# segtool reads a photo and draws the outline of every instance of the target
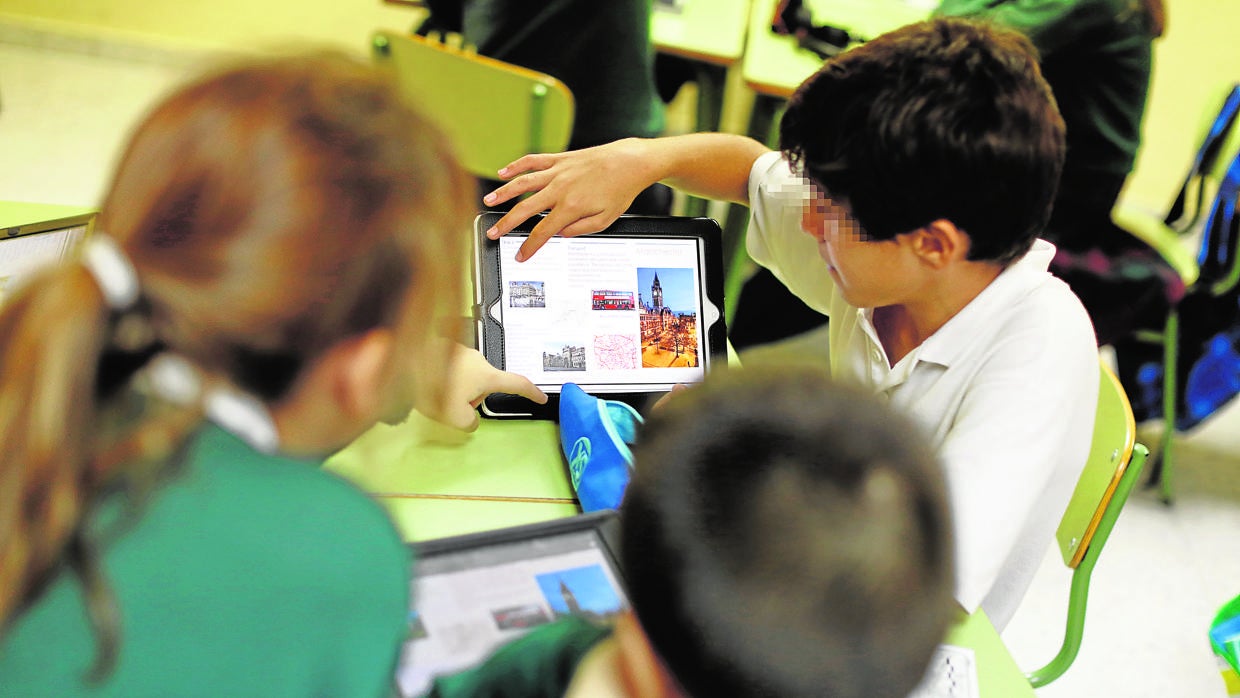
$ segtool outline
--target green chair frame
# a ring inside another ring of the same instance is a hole
[[[575,103],[569,87],[552,76],[478,54],[467,47],[437,39],[380,30],[372,35],[372,54],[377,65],[391,68],[401,89],[416,106],[447,133],[465,170],[480,178],[495,179],[497,169],[528,153],[564,151],[568,144],[575,115]]]
[[[1180,276],[1186,288],[1194,288],[1198,283],[1207,284],[1214,295],[1222,295],[1234,287],[1240,277],[1240,255],[1233,257],[1228,271],[1215,279],[1203,280],[1198,262],[1201,251],[1193,252],[1185,244],[1184,237],[1193,232],[1205,209],[1204,203],[1212,200],[1232,161],[1240,155],[1240,129],[1234,128],[1234,119],[1202,129],[1205,133],[1196,158],[1176,199],[1165,218],[1161,219],[1131,205],[1119,203],[1110,214],[1115,225],[1144,241],[1160,254]],[[1170,504],[1173,497],[1174,436],[1176,432],[1178,376],[1176,370],[1180,340],[1178,311],[1172,307],[1161,330],[1138,332],[1137,339],[1163,347],[1163,377],[1161,391],[1163,431],[1153,459],[1157,464],[1150,482],[1159,486],[1162,502]],[[1206,116],[1212,123],[1215,119],[1215,112]],[[1228,85],[1230,91],[1238,88],[1234,85]]]
[[[1025,674],[1034,688],[1044,686],[1061,676],[1073,663],[1079,651],[1083,637],[1085,615],[1092,573],[1104,546],[1140,474],[1149,450],[1136,441],[1136,428],[1131,406],[1118,378],[1105,364],[1100,364],[1100,388],[1092,444],[1088,458],[1055,536],[1065,564],[1073,570],[1064,639],[1056,656],[1045,666]]]

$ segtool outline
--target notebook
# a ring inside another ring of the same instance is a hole
[[[723,316],[723,270],[720,227],[708,218],[623,216],[602,232],[573,238],[553,237],[526,262],[515,262],[515,253],[542,216],[536,216],[498,240],[490,240],[484,234],[503,214],[488,211],[476,219],[474,318],[479,349],[494,366],[526,376],[553,398],[549,405],[541,407],[516,396],[491,395],[482,403],[483,414],[495,417],[553,417],[558,410],[555,398],[564,383],[574,383],[598,397],[643,401],[652,394],[669,391],[674,384],[700,382],[712,365],[726,363],[726,334]]]
[[[412,544],[416,561],[407,639],[396,678],[403,695],[414,696],[424,694],[434,676],[453,673],[481,662],[497,648],[539,626],[571,614],[603,622],[628,607],[616,551],[618,524],[615,511],[609,510],[545,522]]]

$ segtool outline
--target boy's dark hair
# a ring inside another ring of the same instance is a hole
[[[954,612],[950,527],[941,469],[918,428],[870,396],[835,384],[819,371],[783,369],[773,374],[752,369],[716,375],[650,416],[635,447],[636,470],[622,506],[621,558],[634,611],[657,654],[684,689],[693,696],[821,696],[871,698],[906,696],[920,679]]]
[[[1016,32],[959,19],[942,18],[910,25],[880,36],[829,60],[797,89],[780,124],[780,148],[803,173],[832,196],[848,201],[853,215],[871,239],[890,239],[939,219],[948,219],[970,236],[969,259],[1007,263],[1026,253],[1047,222],[1065,154],[1064,126],[1050,89],[1040,73],[1036,51],[1028,39]]]

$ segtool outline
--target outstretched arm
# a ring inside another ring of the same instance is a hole
[[[597,147],[563,153],[526,155],[501,169],[498,176],[509,181],[483,198],[487,205],[500,204],[527,193],[532,195],[514,205],[488,232],[489,237],[498,238],[538,212],[549,211],[548,215],[536,226],[517,254],[518,262],[529,258],[553,235],[573,236],[596,232],[607,227],[623,213],[642,190],[660,180],[691,195],[746,204],[748,176],[753,162],[769,149],[757,141],[737,134],[700,133],[654,139],[625,139]]]

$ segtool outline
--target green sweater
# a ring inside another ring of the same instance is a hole
[[[544,626],[502,647],[484,663],[475,669],[437,679],[426,698],[559,698],[565,694],[582,659],[600,642],[610,636],[612,630],[572,617]]]
[[[654,51],[650,37],[652,0],[427,0],[430,16],[419,32],[433,31],[458,32],[483,55],[549,74],[565,83],[574,96],[576,114],[569,149],[591,147],[629,136],[652,137],[663,133],[664,107],[654,83]]]
[[[360,490],[309,462],[261,455],[221,429],[208,425],[193,439],[184,462],[157,488],[136,517],[126,517],[119,496],[107,501],[90,523],[95,538],[102,540],[103,566],[120,615],[121,639],[117,669],[99,686],[83,680],[95,657],[95,637],[86,619],[79,584],[71,574],[61,573],[0,639],[0,696],[125,696],[377,696],[390,694],[408,610],[410,563],[408,550],[385,512]]]
[[[1053,91],[1066,124],[1068,155],[1065,165],[1064,182],[1097,184],[1097,176],[1122,181],[1133,167],[1140,140],[1140,129],[1146,102],[1152,63],[1151,38],[1141,0],[943,0],[935,14],[988,19],[1026,34],[1040,53],[1043,74]]]

